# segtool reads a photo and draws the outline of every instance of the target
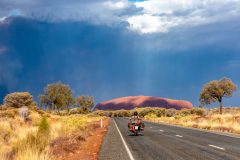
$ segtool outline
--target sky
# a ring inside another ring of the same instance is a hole
[[[188,100],[192,102],[195,107],[199,105],[198,99],[202,86],[210,81],[224,77],[231,78],[236,85],[240,86],[240,0],[128,0],[93,0],[89,1],[79,0],[0,0],[0,104],[6,94],[18,91],[28,91],[32,93],[36,101],[47,84],[60,81],[70,85],[75,96],[80,95],[90,95],[94,96],[96,103],[118,97],[140,95],[154,96]],[[240,91],[236,90],[232,98],[224,99],[224,104],[228,106],[240,106]]]

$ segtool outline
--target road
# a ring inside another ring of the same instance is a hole
[[[162,124],[153,123],[149,122],[145,122],[146,127],[143,135],[137,136],[132,136],[128,130],[127,125],[129,119],[125,118],[115,118],[111,120],[110,125],[107,134],[104,139],[101,149],[99,157],[100,160],[240,160],[240,138],[227,136],[198,130],[190,129]]]

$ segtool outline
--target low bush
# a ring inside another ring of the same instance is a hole
[[[114,112],[113,113],[114,117],[129,117],[130,115],[130,111],[126,110],[119,110]]]
[[[155,114],[153,113],[149,113],[151,114],[147,114],[144,118],[146,119],[157,118],[159,117]]]
[[[114,117],[114,115],[115,111],[105,111],[101,110],[97,110],[92,113],[92,114],[100,116],[103,116]]]
[[[165,113],[165,116],[170,117],[174,117],[177,113],[178,111],[175,109],[167,109]]]
[[[7,94],[9,95],[5,96],[4,101],[4,105],[8,107],[20,108],[21,107],[25,106],[29,106],[33,103],[32,96],[30,93],[26,92],[14,92],[16,93]]]
[[[74,108],[70,110],[69,113],[70,114],[84,114],[86,112],[81,108]]]
[[[132,110],[115,110],[111,111],[97,110],[92,113],[95,115],[103,116],[116,117],[132,117],[134,112],[138,112],[139,117],[151,116],[154,115],[158,117],[184,117],[190,115],[205,116],[206,112],[204,109],[200,108],[187,109],[177,110],[172,108],[168,109],[156,107],[145,107],[143,108],[139,107]]]
[[[205,112],[203,108],[193,108],[195,109],[191,109],[191,114],[194,114],[200,116],[204,116],[205,114]]]
[[[42,117],[38,127],[38,134],[41,134],[48,135],[50,130],[50,126],[48,122],[46,117]]]

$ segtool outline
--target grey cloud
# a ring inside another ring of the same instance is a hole
[[[12,12],[17,9],[21,14],[21,16],[30,17],[30,18],[39,19],[47,21],[64,21],[68,20],[73,21],[88,21],[97,24],[105,24],[109,25],[122,23],[124,21],[122,17],[125,15],[130,15],[137,10],[135,6],[131,3],[126,0],[92,0],[88,1],[82,0],[50,0],[52,1],[44,0],[34,0],[36,1],[28,0],[4,0],[0,2],[0,18],[11,15],[11,11]]]

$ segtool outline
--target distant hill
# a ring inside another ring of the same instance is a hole
[[[156,97],[148,96],[130,96],[128,97],[123,97],[114,99],[100,103],[95,106],[95,109],[104,110],[117,110],[124,109],[129,110],[133,109],[137,107],[153,107],[170,108],[174,108],[178,110],[186,108],[191,109],[189,108],[193,108],[193,106],[191,102],[183,100],[176,100],[165,98]]]

